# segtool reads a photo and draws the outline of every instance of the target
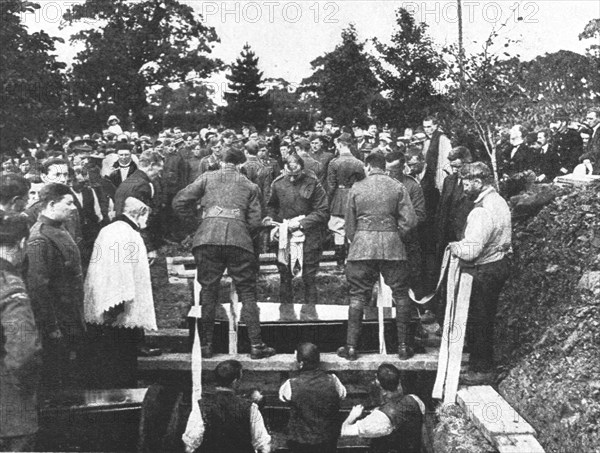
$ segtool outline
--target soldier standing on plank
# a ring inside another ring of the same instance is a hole
[[[234,283],[243,307],[243,316],[246,321],[251,347],[251,359],[260,359],[274,355],[276,351],[262,342],[258,307],[256,301],[256,284],[258,268],[252,237],[261,225],[260,193],[259,188],[239,172],[238,167],[246,161],[242,151],[230,148],[224,152],[221,169],[204,173],[193,183],[178,193],[173,200],[173,210],[192,230],[196,225],[196,206],[200,204],[202,212],[202,220],[196,231],[192,248],[198,271],[198,280],[202,287],[201,293],[202,313],[202,357],[211,357],[213,353],[213,345],[214,326],[220,281],[226,268]]]
[[[296,154],[290,154],[285,162],[286,173],[275,180],[272,185],[270,199],[267,205],[268,216],[262,221],[266,225],[270,225],[272,221],[280,222],[285,219],[290,220],[289,227],[290,232],[301,230],[305,236],[303,251],[303,263],[302,276],[304,284],[305,304],[317,304],[317,298],[316,277],[322,252],[322,243],[329,216],[327,197],[323,188],[316,178],[306,173],[304,166],[304,160]],[[292,276],[289,266],[278,263],[280,278],[280,303],[293,303]],[[299,216],[305,216],[299,220]]]
[[[406,248],[402,238],[417,225],[417,217],[406,189],[402,184],[385,173],[386,161],[381,153],[371,153],[365,160],[367,178],[355,184],[350,192],[346,214],[346,234],[350,244],[346,270],[346,274],[350,289],[349,319],[346,345],[339,348],[336,354],[349,360],[357,360],[357,349],[365,302],[370,299],[373,286],[382,274],[386,284],[391,287],[392,295],[396,308],[396,318],[398,341],[398,355],[401,360],[410,358],[414,353],[410,345],[415,332],[409,331],[409,325],[416,309],[408,297],[409,277]]]

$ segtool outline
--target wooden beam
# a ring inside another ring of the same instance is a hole
[[[125,388],[123,389],[112,389],[82,390],[74,389],[51,395],[42,401],[40,409],[42,416],[49,416],[53,414],[69,411],[82,412],[92,412],[112,410],[122,410],[128,408],[135,407],[140,408],[148,389],[146,388]]]
[[[490,386],[467,386],[460,389],[457,394],[457,402],[486,438],[502,453],[530,452],[535,453],[544,451],[535,438],[536,432],[530,424],[525,421],[515,409],[500,395]],[[531,448],[523,448],[530,445]]]
[[[321,362],[323,369],[331,371],[375,371],[381,363],[386,362],[394,364],[399,370],[416,371],[433,371],[437,370],[438,351],[433,349],[424,354],[418,354],[407,360],[400,360],[394,355],[362,354],[357,361],[348,361],[339,357],[334,353],[327,353],[321,354]],[[209,359],[203,359],[203,370],[214,370],[219,363],[228,359],[236,359],[243,363],[244,370],[261,371],[291,371],[296,369],[296,359],[295,354],[278,354],[272,357],[260,360],[251,360],[248,354],[229,355],[221,354]],[[191,353],[169,353],[154,357],[138,357],[138,364],[140,371],[191,371]],[[463,365],[467,364],[468,354],[463,356]]]
[[[183,263],[179,262],[179,257],[174,258],[170,257],[166,257],[167,271],[169,278],[169,283],[174,284],[185,284],[189,280],[194,279],[196,276],[195,262],[187,263]],[[261,264],[260,269],[260,274],[275,274],[279,272],[276,264]],[[319,264],[321,269],[331,269],[336,267],[337,263],[333,261],[324,261]],[[223,277],[229,278],[226,270]]]

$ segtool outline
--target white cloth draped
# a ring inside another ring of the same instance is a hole
[[[104,315],[107,310],[124,302],[125,306],[124,312],[119,314],[112,326],[132,328],[137,327],[152,330],[157,329],[147,251],[141,235],[124,221],[117,221],[101,229],[94,245],[94,249],[84,286],[85,293],[84,312],[86,322],[97,324],[105,324]]]
[[[277,258],[278,262],[285,265],[289,265],[291,272],[294,277],[299,277],[302,275],[303,263],[303,245],[305,240],[305,236],[303,232],[299,230],[289,233],[289,224],[291,220],[301,220],[306,216],[302,215],[293,219],[285,220],[271,231],[271,241],[278,237],[278,247]]]

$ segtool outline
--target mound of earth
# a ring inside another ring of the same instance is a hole
[[[557,198],[534,217],[513,226],[513,246],[514,250],[512,274],[504,289],[499,303],[496,330],[498,359],[502,369],[499,391],[532,425],[538,431],[538,439],[547,451],[570,452],[598,452],[600,443],[600,184],[584,189],[574,189],[571,193]]]

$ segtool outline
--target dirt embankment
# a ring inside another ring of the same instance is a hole
[[[499,387],[500,393],[537,429],[540,442],[548,452],[600,452],[600,184],[591,188],[575,191],[558,198],[533,218],[515,224],[513,230],[513,245],[514,251],[512,275],[503,292],[498,309],[497,329],[496,334],[498,359],[503,370]]]

